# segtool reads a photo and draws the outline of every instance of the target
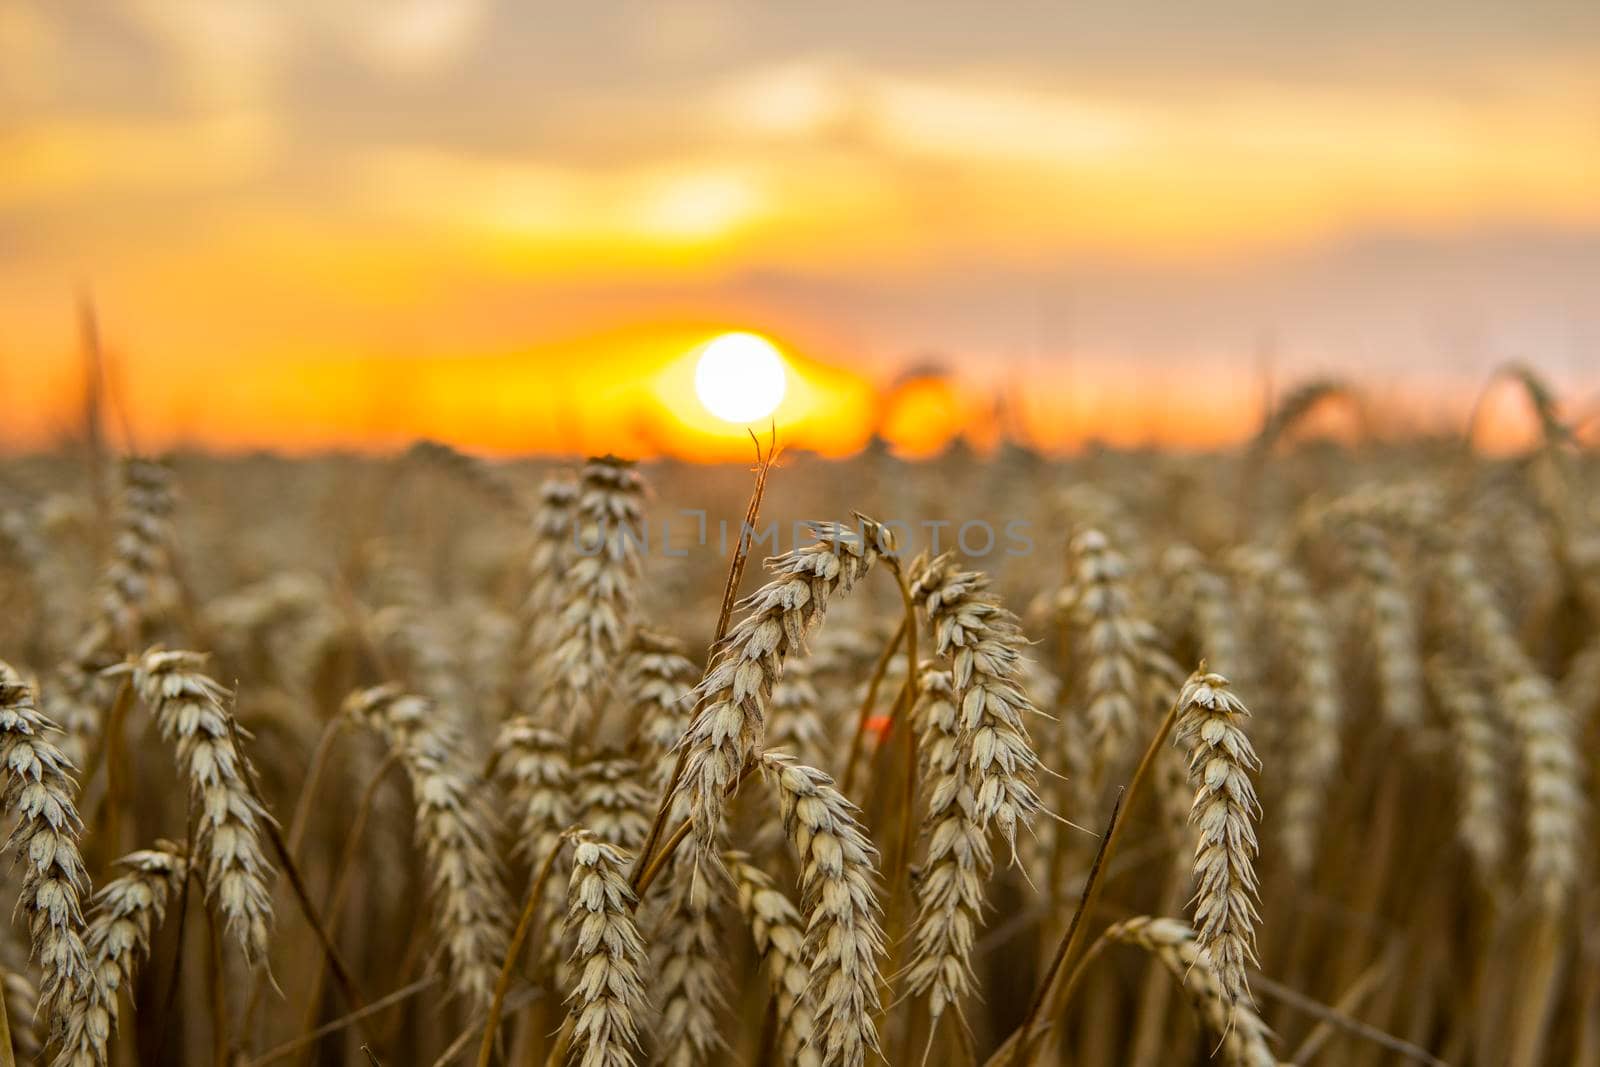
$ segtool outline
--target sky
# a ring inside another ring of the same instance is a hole
[[[784,350],[794,385],[777,418],[790,443],[841,453],[880,430],[913,452],[959,430],[990,440],[999,427],[1043,448],[1071,448],[1091,439],[1213,445],[1249,436],[1268,392],[1317,373],[1351,378],[1408,419],[1459,419],[1488,375],[1508,359],[1534,364],[1578,410],[1600,394],[1600,4],[1586,2],[1222,3],[730,2],[545,4],[474,0],[0,0],[0,394],[13,396],[0,445],[41,445],[69,426],[80,385],[81,305],[93,303],[123,423],[142,446],[388,447],[423,434],[489,452],[612,450],[706,455],[741,447],[743,430],[710,420],[686,385],[697,346],[725,331],[757,331]],[[941,367],[948,383],[895,388],[911,368]]]

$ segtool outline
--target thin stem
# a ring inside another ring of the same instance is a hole
[[[689,834],[692,827],[692,818],[685,818],[667,839],[659,853],[641,874],[638,885],[634,890],[634,899],[630,905],[630,910],[636,910],[650,886],[665,867],[676,849]],[[745,764],[736,780],[728,786],[727,795],[731,796],[735,794],[743,782],[759,765],[753,761]]]
[[[365,1002],[311,900],[310,895],[293,857],[289,851],[276,821],[269,817],[261,821],[293,890],[299,908],[319,940],[326,960],[350,1008],[359,1010]],[[264,811],[268,810],[261,794],[256,772],[252,764],[242,756],[243,750],[236,721],[231,715],[228,720],[235,751],[240,753],[240,761],[245,771],[243,777],[254,798]],[[370,1040],[372,1035],[363,1029],[363,1035]]]
[[[477,1061],[478,1067],[489,1067],[506,995],[523,945],[533,926],[546,884],[551,877],[564,842],[560,842],[547,856],[530,888],[499,975],[486,1023]]]
[[[287,1057],[307,1046],[315,1043],[326,1037],[345,1029],[357,1022],[429,989],[440,981],[440,976],[434,973],[403,987],[358,1010],[331,1021],[315,1030],[296,1037],[277,1046],[258,1057],[245,1063],[241,1067],[261,1067]]]
[[[743,527],[726,580],[716,628],[708,652],[706,668],[701,681],[710,673],[727,633],[751,545],[751,538],[745,535],[746,530],[753,530],[765,492],[767,478],[777,453],[774,428],[766,456],[762,454],[759,440],[755,439],[757,460],[755,485],[748,503]],[[629,882],[637,895],[640,888],[640,879],[665,828],[672,801],[687,761],[687,750],[680,747],[673,771],[664,790],[649,831],[630,872]],[[698,702],[693,713],[697,716],[702,707]]]
[[[1032,1028],[1036,1023],[1055,982],[1083,935],[1085,918],[1095,907],[1102,884],[1101,874],[1114,846],[1123,824],[1119,816],[1124,804],[1131,805],[1151,771],[1158,753],[1172,731],[1180,711],[1181,691],[1145,751],[1128,786],[1119,793],[1107,828],[1084,888],[1077,911],[1024,1022],[1006,1043],[990,1058],[989,1067],[999,1067],[1013,1063],[1021,1052],[1025,1067],[1033,1058]]]
[[[314,749],[304,782],[291,819],[287,843],[291,852],[298,856],[308,826],[311,805],[320,784],[335,742],[346,723],[346,718],[335,715],[325,726]]]
[[[209,973],[213,1067],[225,1067],[228,1062],[228,1049],[227,1012],[222,957],[222,942],[215,912],[207,909],[208,925]]]
[[[0,994],[0,1067],[16,1067],[12,1045],[11,1031],[4,996]],[[4,985],[5,972],[0,968],[0,988]]]
[[[1390,1051],[1432,1067],[1447,1067],[1446,1063],[1424,1049],[1412,1043],[1396,1037],[1372,1025],[1364,1023],[1322,1003],[1256,973],[1251,975],[1251,981],[1267,995],[1331,1025],[1336,1026]]]
[[[1057,1000],[1057,1006],[1063,1009],[1070,1003],[1072,996],[1081,980],[1094,960],[1101,954],[1111,942],[1103,931],[1078,960],[1062,985],[1061,993]]]
[[[990,1059],[988,1067],[1000,1067],[1014,1063],[1021,1054],[1024,1067],[1032,1062],[1035,1046],[1035,1028],[1052,1000],[1056,984],[1085,926],[1085,919],[1097,899],[1101,873],[1118,829],[1124,801],[1131,790],[1119,790],[1113,805],[1109,821],[1094,859],[1080,899],[1078,907],[1023,1021],[1012,1035]],[[1056,1017],[1052,1010],[1048,1017]]]
[[[850,795],[867,724],[874,706],[889,663],[905,638],[909,626],[903,617],[893,637],[876,661],[867,692],[860,709],[846,764],[841,790],[846,796]]]
[[[172,967],[164,997],[160,1026],[156,1028],[155,1054],[152,1058],[153,1062],[163,1062],[167,1033],[175,1029],[174,1010],[179,993],[187,931],[190,894],[190,888],[195,876],[193,863],[185,862],[185,873],[178,899],[178,921]],[[186,858],[192,856],[194,822],[193,807],[191,802],[183,853]]]
[[[1357,977],[1331,1009],[1342,1016],[1346,1016],[1371,993],[1388,981],[1398,954],[1391,948]],[[1336,1023],[1325,1017],[1306,1037],[1292,1055],[1284,1061],[1292,1067],[1300,1067],[1312,1060],[1330,1035]]]
[[[575,1030],[575,1021],[573,1016],[569,1013],[564,1022],[553,1046],[545,1061],[545,1067],[559,1067],[565,1061]]]
[[[342,717],[334,716],[325,726],[316,745],[291,821],[287,844],[289,851],[298,858],[308,824],[311,804],[320,783],[335,741],[345,721]],[[259,971],[253,978],[241,1029],[248,1034],[253,1032],[255,1019],[265,988],[263,973]],[[311,997],[314,1012],[318,996]],[[320,975],[314,989],[320,989]]]
[[[342,920],[343,906],[354,865],[356,854],[373,807],[376,794],[389,770],[400,762],[398,753],[390,751],[379,765],[364,788],[354,818],[335,867],[333,883],[324,903],[323,913],[328,915],[329,938],[336,937]],[[306,1004],[305,1028],[310,1031],[320,1009],[326,967],[317,969]]]
[[[901,815],[900,846],[892,883],[897,884],[910,862],[914,843],[914,813],[916,805],[918,779],[917,732],[914,718],[919,696],[918,628],[914,602],[904,572],[892,555],[887,561],[892,570],[902,597],[904,616],[907,676],[903,695],[895,707],[891,719],[891,731],[899,718],[903,722],[906,742],[905,782]]]

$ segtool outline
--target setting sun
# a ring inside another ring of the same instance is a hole
[[[769,341],[753,333],[727,333],[709,342],[701,349],[695,372],[695,391],[702,405],[715,416],[730,423],[750,423],[772,414],[784,398],[787,382],[783,357]]]

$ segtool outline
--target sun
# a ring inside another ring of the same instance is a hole
[[[783,357],[774,345],[761,336],[746,331],[722,334],[701,347],[695,373],[695,390],[703,406],[716,417],[731,423],[751,423],[772,414],[785,395],[787,379]]]

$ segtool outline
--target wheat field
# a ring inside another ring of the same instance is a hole
[[[0,938],[8,1062],[46,1064],[697,1064],[916,1065],[1600,1064],[1600,895],[1592,833],[1600,687],[1600,470],[1531,375],[1523,380],[1544,436],[1521,454],[1489,459],[1456,438],[1315,442],[1294,431],[1325,385],[1291,395],[1248,446],[1223,454],[1094,451],[1060,460],[1016,446],[908,463],[877,447],[844,462],[791,453],[752,468],[659,461],[489,462],[431,444],[389,457],[109,457],[68,450],[0,462],[0,743],[13,921]]]

